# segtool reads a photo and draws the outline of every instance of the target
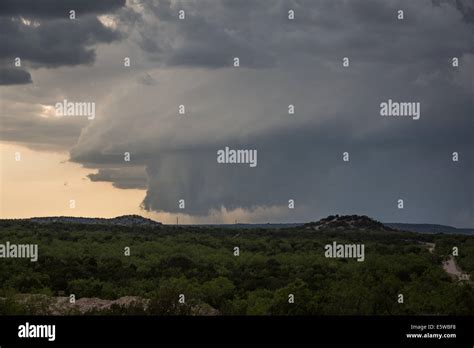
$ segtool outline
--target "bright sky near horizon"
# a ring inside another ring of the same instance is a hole
[[[35,151],[19,145],[0,143],[1,168],[0,173],[1,196],[0,205],[0,218],[19,218],[39,216],[62,216],[113,217],[126,214],[144,214],[138,207],[145,196],[145,190],[133,189],[122,190],[115,188],[108,182],[91,182],[86,176],[96,170],[83,168],[80,164],[68,162],[68,152],[55,152]],[[73,209],[68,206],[71,199],[75,200],[76,205]],[[20,153],[21,157],[20,161],[16,161],[15,156],[16,152]]]

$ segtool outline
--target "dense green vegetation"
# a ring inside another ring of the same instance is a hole
[[[0,314],[20,314],[45,313],[47,304],[18,301],[17,294],[40,294],[55,296],[97,297],[103,299],[115,299],[125,296],[137,296],[151,300],[147,306],[114,307],[106,314],[196,314],[196,308],[214,310],[223,315],[374,315],[474,314],[474,291],[471,284],[452,281],[441,267],[442,261],[454,245],[460,249],[459,265],[474,278],[474,236],[431,235],[402,232],[356,230],[346,231],[335,229],[316,231],[302,227],[287,229],[222,229],[207,227],[175,227],[149,228],[70,224],[38,224],[27,222],[0,221],[0,243],[37,243],[39,247],[39,258],[37,262],[21,259],[0,259]],[[365,243],[365,262],[358,262],[354,259],[329,259],[324,256],[324,246],[335,241],[342,243]],[[435,253],[430,253],[423,242],[436,242]],[[178,294],[185,294],[186,304],[178,304]],[[131,247],[131,256],[124,256],[124,247]],[[397,303],[398,294],[404,294],[404,304]],[[295,303],[288,303],[288,294],[294,294]],[[234,246],[240,247],[240,256],[234,256]]]

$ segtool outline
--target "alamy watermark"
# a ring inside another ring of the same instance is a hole
[[[257,149],[241,149],[235,150],[230,148],[226,146],[225,149],[221,149],[217,151],[217,162],[221,164],[249,164],[250,167],[257,167]]]
[[[50,341],[55,341],[56,326],[52,324],[48,325],[41,325],[31,324],[27,321],[26,323],[18,327],[18,338],[46,338]]]
[[[38,244],[12,244],[8,241],[4,244],[0,244],[0,258],[29,258],[31,262],[36,262],[38,259]]]
[[[325,245],[325,258],[356,258],[358,262],[363,262],[365,259],[365,244],[339,244],[335,241],[331,244]]]
[[[420,102],[396,102],[389,99],[387,100],[389,101],[380,103],[380,116],[405,116],[414,118],[412,119],[417,121],[420,117]]]
[[[63,101],[55,104],[56,116],[86,116],[89,120],[93,120],[95,117],[95,102],[72,102],[65,99]]]

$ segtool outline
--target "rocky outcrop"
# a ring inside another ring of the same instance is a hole
[[[380,222],[379,222],[364,215],[345,215],[341,216],[337,215],[332,215],[315,222],[308,223],[304,225],[307,229],[320,230],[361,230],[394,231]]]

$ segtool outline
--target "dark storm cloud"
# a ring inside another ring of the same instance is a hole
[[[348,125],[343,126],[341,119],[328,121],[316,126],[268,132],[257,137],[233,139],[200,149],[190,148],[171,154],[163,154],[157,159],[149,159],[147,169],[149,180],[148,190],[143,205],[146,209],[179,213],[177,201],[182,198],[186,200],[186,213],[205,215],[211,209],[219,209],[221,205],[229,209],[277,205],[286,205],[289,199],[295,199],[298,205],[313,206],[312,216],[300,217],[314,219],[333,213],[353,213],[366,214],[386,220],[406,220],[407,216],[396,209],[396,199],[403,198],[420,221],[433,221],[434,216],[445,216],[449,210],[469,211],[472,198],[472,187],[471,178],[474,174],[472,158],[472,122],[466,110],[447,107],[438,114],[427,111],[423,114],[438,117],[443,114],[454,113],[462,116],[449,125],[439,119],[428,121],[436,126],[429,128],[420,124],[401,125],[361,138],[356,136]],[[254,148],[258,150],[259,165],[255,168],[250,168],[246,165],[220,165],[216,163],[216,150],[227,146],[238,149]],[[463,154],[462,163],[453,164],[451,160],[452,150]],[[351,157],[350,163],[342,163],[342,154],[345,150],[349,152]],[[427,194],[437,198],[425,200]]]
[[[204,1],[179,1],[143,2],[145,12],[139,27],[139,43],[150,58],[168,67],[214,68],[193,78],[188,70],[176,72],[167,89],[159,82],[154,92],[137,91],[120,102],[124,109],[110,117],[110,123],[90,127],[70,154],[73,161],[98,165],[102,160],[121,161],[120,154],[130,148],[137,163],[147,166],[148,190],[142,206],[149,210],[204,215],[211,210],[283,206],[292,198],[301,209],[286,213],[280,219],[307,220],[333,213],[361,213],[392,221],[425,221],[464,224],[472,223],[472,121],[472,31],[455,2],[361,1]],[[406,101],[421,101],[422,115],[420,121],[380,118],[379,104],[388,99]],[[216,150],[226,147],[258,150],[258,167],[219,165],[216,161]],[[234,56],[241,57],[242,71],[233,73],[218,72],[229,70]],[[191,115],[181,120],[175,116],[179,103],[186,104]],[[290,120],[284,111],[290,102],[296,105],[296,116]],[[462,154],[462,162],[454,165],[450,158],[453,150]],[[408,209],[400,211],[395,207],[398,198],[404,198]],[[453,56],[460,57],[461,66],[454,70],[450,64]],[[343,56],[351,57],[351,68],[340,67]],[[134,104],[153,106],[148,112],[128,106]],[[296,10],[295,19],[292,23],[286,19],[288,9]],[[342,162],[343,151],[350,151],[351,163]],[[178,22],[177,15],[180,9],[186,10],[186,19]],[[404,9],[405,21],[397,21],[398,9]],[[178,209],[178,199],[186,199],[186,210]],[[152,97],[155,103],[145,102]]]
[[[60,19],[44,22],[37,27],[24,25],[19,19],[0,18],[0,29],[8,35],[2,35],[0,40],[1,50],[0,57],[5,60],[9,58],[12,66],[14,57],[19,57],[37,67],[57,67],[67,65],[89,64],[93,62],[95,57],[95,51],[91,46],[97,43],[109,43],[120,38],[120,34],[106,27],[95,17],[86,17],[79,20]]]
[[[70,66],[93,63],[95,58],[95,51],[93,46],[99,43],[108,43],[118,40],[122,37],[121,33],[105,26],[97,19],[97,15],[114,11],[123,6],[126,1],[62,1],[58,0],[38,1],[11,1],[7,0],[0,2],[0,30],[2,34],[0,38],[0,49],[1,68],[6,69],[14,68],[14,58],[18,57],[22,59],[22,66],[39,67],[51,67]],[[76,10],[76,20],[69,19],[69,10]],[[18,79],[18,83],[23,83],[24,79]],[[15,81],[12,77],[9,81]],[[17,77],[22,73],[17,73]]]
[[[199,11],[194,2],[172,2],[168,1],[150,2],[143,1],[143,6],[162,21],[155,21],[151,18],[145,18],[139,41],[140,46],[148,53],[152,59],[171,66],[194,66],[210,68],[218,68],[230,66],[238,52],[247,67],[260,68],[273,65],[273,58],[271,53],[265,53],[264,37],[249,35],[253,28],[241,28],[238,24],[239,14],[246,15],[255,10],[264,8],[260,2],[245,2],[237,1],[236,4],[220,1],[216,2],[204,1],[199,4]],[[186,14],[186,20],[178,21],[177,17],[179,10],[184,10]],[[245,17],[241,17],[242,22],[246,23]]]
[[[0,85],[8,85],[23,84],[27,84],[32,82],[30,73],[22,69],[14,68],[1,68],[0,66]]]
[[[462,14],[465,21],[470,23],[474,23],[474,3],[470,0],[456,0],[456,5]]]
[[[75,10],[78,17],[84,14],[97,14],[106,13],[117,9],[125,5],[125,0],[47,0],[43,0],[39,1],[35,0],[2,0],[0,3],[0,15],[5,16],[18,16],[35,18],[62,17],[68,16],[70,10]]]
[[[446,60],[455,50],[466,49],[465,43],[473,39],[472,32],[458,31],[456,27],[449,28],[445,18],[470,6],[450,1],[438,4],[438,11],[432,11],[433,7],[428,0],[418,4],[411,1],[326,1],[302,0],[248,1],[244,0],[224,1],[202,0],[197,3],[193,1],[175,1],[143,2],[143,6],[157,17],[144,16],[139,44],[155,60],[171,66],[184,66],[214,68],[230,67],[233,57],[239,56],[242,66],[253,68],[271,67],[278,63],[285,65],[297,63],[317,62],[323,59],[339,58],[345,54],[357,57],[357,61],[387,63],[419,62],[422,58],[426,62]],[[403,22],[397,20],[397,12],[400,8],[404,11],[405,18]],[[295,10],[295,20],[289,22],[287,18],[289,9]],[[420,32],[430,32],[431,35],[423,35],[424,44],[419,45]],[[182,9],[186,14],[186,20],[178,20],[178,13]]]
[[[447,1],[355,1],[271,0],[253,1],[221,0],[171,1],[136,1],[118,15],[122,26],[130,22],[128,46],[114,47],[114,56],[133,54],[132,61],[148,67],[146,72],[135,65],[128,75],[101,85],[106,95],[97,101],[100,108],[99,116],[82,129],[79,139],[70,152],[71,161],[99,170],[88,177],[93,181],[111,182],[119,188],[148,188],[142,205],[146,210],[202,215],[225,208],[258,211],[263,207],[282,207],[278,220],[305,221],[336,213],[366,214],[385,221],[426,222],[459,225],[474,225],[472,206],[474,167],[473,163],[472,74],[474,63],[473,32],[465,2]],[[109,31],[101,32],[92,15],[89,24],[95,33],[88,37],[83,27],[71,35],[79,41],[75,65],[93,60],[93,43],[118,41]],[[406,118],[381,118],[379,104],[387,99],[421,102],[421,118],[417,121]],[[216,152],[226,146],[238,149],[258,149],[258,164],[255,169],[245,165],[223,165],[216,162]],[[57,64],[40,47],[33,45],[32,61],[42,59],[41,64]],[[52,31],[62,31],[60,24],[41,36],[45,40],[50,37],[61,43]],[[453,151],[460,152],[460,163],[452,163],[451,156]],[[176,115],[179,104],[186,104],[186,115]],[[241,69],[231,68],[235,56],[241,59]],[[406,208],[398,211],[396,204],[398,198],[404,199]],[[186,19],[180,22],[177,17],[179,9],[186,10]],[[342,68],[342,57],[350,57],[350,68]],[[296,106],[296,115],[288,115],[287,108],[290,103]],[[287,20],[288,9],[295,9],[295,21]],[[178,199],[186,199],[186,210],[178,209]],[[295,199],[296,210],[287,209],[288,199]],[[350,152],[350,163],[342,162],[343,151]],[[459,57],[459,67],[452,68],[451,57]],[[404,10],[405,20],[397,20],[398,9]],[[124,163],[124,152],[131,152],[131,162]],[[11,31],[27,29],[8,23]],[[69,64],[65,53],[58,64]],[[135,42],[142,50],[131,50]]]

